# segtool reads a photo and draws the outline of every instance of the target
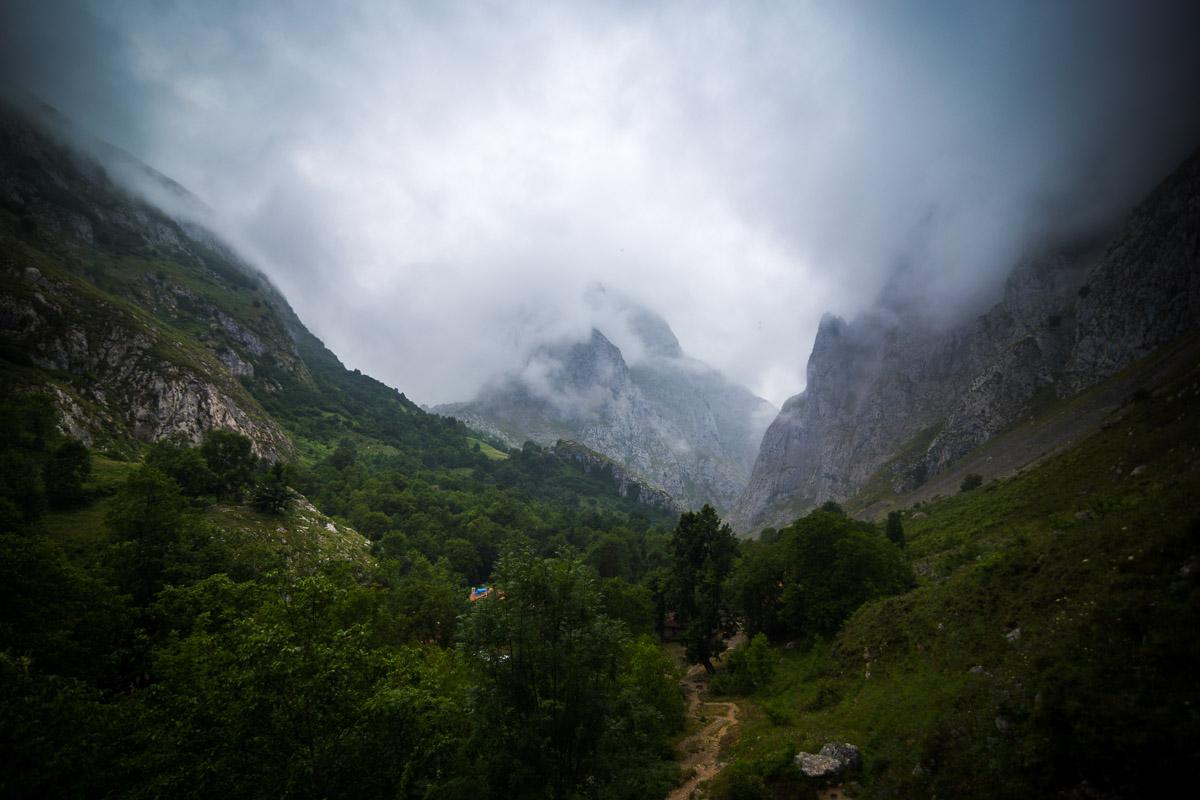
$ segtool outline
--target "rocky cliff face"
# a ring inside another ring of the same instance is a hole
[[[173,337],[168,331],[128,309],[96,299],[85,287],[64,277],[49,277],[33,266],[22,267],[19,246],[0,255],[5,290],[0,297],[0,341],[29,364],[60,378],[44,383],[71,434],[89,444],[105,443],[121,432],[145,441],[177,437],[196,443],[212,428],[234,430],[251,438],[258,455],[274,460],[292,453],[291,443],[219,361]]]
[[[606,456],[691,508],[709,502],[722,509],[729,508],[747,481],[759,441],[774,409],[765,401],[696,360],[686,357],[666,322],[646,309],[631,307],[627,319],[641,351],[638,360],[628,365],[622,352],[601,331],[593,329],[586,341],[549,344],[537,350],[519,373],[503,376],[488,384],[474,401],[435,407],[437,413],[454,416],[515,446],[529,440],[548,445],[559,439],[574,440]]]
[[[259,456],[282,459],[294,451],[289,438],[255,398],[269,395],[280,379],[312,383],[289,328],[294,314],[265,278],[242,263],[208,231],[170,217],[117,184],[92,156],[61,142],[64,122],[54,117],[0,105],[0,343],[6,390],[47,395],[57,406],[64,426],[85,442],[120,449],[122,441],[180,437],[193,442],[215,427],[249,435]],[[143,166],[144,174],[184,200],[185,191]]]
[[[588,473],[599,472],[610,476],[619,496],[629,498],[644,505],[664,511],[672,515],[678,515],[683,510],[668,493],[650,485],[610,459],[576,442],[562,440],[558,440],[552,449],[553,454],[560,459],[567,460],[579,465]]]
[[[1071,393],[1085,387],[1196,328],[1200,321],[1200,150],[1172,174],[1132,214],[1119,236],[1112,242],[1102,263],[1081,289],[1077,309],[1078,318],[1071,355],[1059,393]]]
[[[828,315],[822,322],[808,363],[806,392],[789,399],[766,433],[747,488],[737,501],[732,523],[743,533],[786,521],[824,501],[849,499],[872,481],[883,481],[893,492],[909,491],[948,467],[1033,410],[1042,398],[1068,397],[1120,371],[1138,359],[1200,326],[1200,158],[1197,154],[1182,166],[1139,207],[1108,244],[1065,247],[1021,263],[1008,279],[1003,297],[985,314],[946,330],[911,308],[898,313],[883,306],[851,323]]]

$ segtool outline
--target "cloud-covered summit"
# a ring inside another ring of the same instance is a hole
[[[284,289],[303,318],[347,360],[428,403],[469,396],[497,365],[519,366],[550,309],[587,314],[584,291],[597,280],[663,315],[694,354],[777,403],[803,386],[804,363],[822,312],[851,316],[871,304],[898,269],[909,277],[893,284],[937,309],[967,309],[995,288],[1018,255],[1050,238],[1083,236],[1115,219],[1193,146],[1200,135],[1200,49],[1193,46],[1200,10],[1191,3],[1135,4],[1114,0],[874,3],[424,3],[113,3],[12,0],[0,12],[0,68],[5,83],[42,97],[88,128],[187,186],[218,214],[220,230]]]

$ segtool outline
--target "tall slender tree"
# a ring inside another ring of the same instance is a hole
[[[706,504],[699,512],[683,512],[670,541],[673,565],[671,600],[673,609],[682,628],[688,662],[701,664],[710,674],[715,670],[711,661],[725,649],[722,634],[731,624],[723,584],[731,571],[738,548],[738,543],[729,525],[723,523],[713,508]]]

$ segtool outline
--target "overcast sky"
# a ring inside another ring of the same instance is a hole
[[[904,268],[905,286],[934,309],[964,309],[988,295],[1020,252],[1049,237],[1086,233],[1120,214],[1200,141],[1200,4],[1192,2],[878,2],[684,3],[104,2],[4,0],[0,14],[0,66],[9,85],[33,92],[96,133],[179,181],[216,210],[221,229],[283,289],[302,318],[343,360],[427,403],[467,399],[490,374],[515,362],[534,325],[587,322],[584,289],[597,281],[663,314],[689,352],[778,404],[803,387],[805,362],[822,312],[852,316],[874,302],[891,275]]]

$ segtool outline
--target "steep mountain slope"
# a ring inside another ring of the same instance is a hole
[[[258,456],[311,464],[329,456],[341,441],[350,441],[366,453],[391,458],[391,466],[413,472],[487,466],[464,425],[424,412],[398,391],[345,366],[302,324],[279,291],[205,228],[169,214],[114,180],[97,158],[152,196],[161,196],[169,207],[203,215],[203,205],[171,180],[75,130],[52,110],[0,104],[0,388],[0,400],[42,396],[51,402],[65,431],[100,451],[120,457],[135,456],[143,443],[171,438],[197,444],[209,429],[231,429],[249,437]],[[481,493],[503,478],[567,505],[594,503],[630,512],[635,501],[620,496],[621,483],[590,477],[576,459],[547,456],[575,476],[579,497],[566,497],[555,484],[536,490],[516,466],[493,465],[478,479],[455,476]],[[647,491],[641,508],[655,518],[669,512],[669,506]]]
[[[629,303],[621,309],[639,352],[632,363],[601,330],[593,328],[586,340],[547,343],[533,353],[521,371],[491,380],[473,401],[438,406],[435,412],[457,417],[516,446],[527,439],[546,445],[560,438],[575,440],[610,458],[669,493],[684,506],[697,507],[706,502],[728,509],[746,482],[760,439],[773,410],[771,405],[699,361],[687,357],[667,323],[658,315]]]
[[[348,369],[306,329],[273,285],[203,228],[174,218],[123,188],[89,155],[54,138],[64,124],[45,109],[32,119],[25,111],[6,106],[0,114],[0,212],[4,290],[0,297],[0,336],[9,391],[50,391],[76,436],[114,448],[178,435],[194,443],[210,427],[233,429],[248,435],[263,456],[322,455],[339,433],[373,436],[407,448],[429,450],[452,443],[466,447],[459,432],[447,439],[445,421],[428,416],[396,390]]]
[[[850,323],[829,315],[821,323],[810,359],[806,392],[789,399],[766,433],[748,487],[737,502],[733,523],[744,533],[782,522],[826,500],[849,499],[870,483],[884,483],[897,493],[914,490],[1011,425],[1033,413],[1046,399],[1068,397],[1101,381],[1196,327],[1200,314],[1200,155],[1194,155],[1145,200],[1104,249],[1088,244],[1055,250],[1022,263],[1008,279],[1003,298],[986,314],[945,331],[917,311],[881,308]],[[1045,436],[1043,445],[1050,449],[1080,431],[1063,429],[1063,437]]]
[[[1098,430],[1022,472],[904,511],[905,551],[919,577],[915,590],[862,605],[833,639],[779,648],[775,679],[743,701],[745,730],[730,754],[734,773],[745,770],[777,784],[769,796],[791,796],[784,787],[797,779],[777,767],[796,750],[814,751],[826,741],[853,742],[863,751],[860,797],[996,797],[1127,798],[1171,796],[1195,781],[1200,764],[1200,699],[1194,675],[1200,660],[1200,525],[1195,502],[1200,488],[1200,364],[1194,334],[1189,358],[1163,370],[1158,387],[1105,415]]]

